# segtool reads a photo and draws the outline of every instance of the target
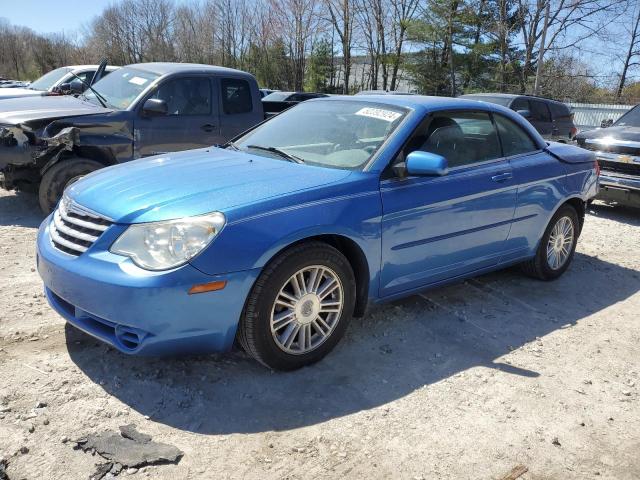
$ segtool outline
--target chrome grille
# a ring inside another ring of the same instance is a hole
[[[59,250],[71,255],[78,256],[87,250],[112,223],[111,221],[94,213],[88,211],[67,198],[63,198],[54,213],[52,221],[49,228],[51,240],[54,246]]]

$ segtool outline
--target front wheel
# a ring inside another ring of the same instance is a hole
[[[569,205],[563,205],[555,214],[550,221],[538,247],[534,258],[522,264],[524,272],[533,277],[543,280],[553,280],[562,275],[570,265],[574,255],[579,232],[579,225],[578,216],[575,209]]]
[[[38,191],[40,207],[45,214],[49,213],[53,210],[60,199],[65,189],[83,176],[105,166],[100,163],[92,160],[80,158],[62,159],[46,171],[43,176]]]
[[[248,298],[238,332],[238,339],[245,351],[267,367],[278,370],[293,370],[318,361],[333,349],[345,332],[354,309],[356,287],[353,271],[348,261],[338,250],[320,241],[296,246],[284,252],[268,265],[257,280]]]

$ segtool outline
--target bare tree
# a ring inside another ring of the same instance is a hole
[[[618,19],[627,4],[627,0],[517,0],[522,40],[524,47],[524,62],[521,79],[521,91],[525,91],[528,79],[532,75],[537,58],[544,27],[547,6],[549,2],[549,11],[546,38],[544,50],[556,52],[573,48],[586,39],[602,33],[607,26]],[[566,35],[570,30],[571,36]]]
[[[343,93],[348,94],[351,71],[351,54],[354,34],[355,6],[354,0],[324,0],[328,13],[330,23],[340,39],[342,50],[342,59],[344,79],[343,84]]]
[[[319,33],[320,27],[320,19],[317,0],[269,0],[270,7],[273,12],[272,19],[274,26],[271,34],[273,40],[281,40],[286,45],[292,68],[291,75],[291,85],[294,90],[303,90],[306,61],[314,40]]]
[[[409,24],[415,17],[420,0],[390,0],[393,17],[392,39],[393,41],[393,51],[390,62],[392,71],[391,74],[390,90],[396,90],[397,86],[398,76],[399,69],[402,61],[404,43],[406,39],[406,35]]]
[[[628,31],[628,47],[624,58],[623,67],[616,92],[616,98],[621,98],[627,79],[629,69],[639,65],[640,63],[636,60],[640,54],[640,8],[636,6],[634,15],[632,19],[631,27]]]

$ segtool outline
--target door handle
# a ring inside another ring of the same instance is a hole
[[[504,181],[512,178],[512,174],[509,172],[504,172],[506,173],[501,173],[493,176],[492,175],[491,180],[498,182]]]
[[[202,130],[206,132],[211,132],[216,128],[215,125],[211,124],[205,124],[200,127],[201,129]]]

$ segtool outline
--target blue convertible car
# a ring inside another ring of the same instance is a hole
[[[38,234],[38,267],[50,304],[71,324],[129,354],[169,354],[227,350],[237,340],[248,353],[270,368],[288,370],[309,364],[325,356],[342,337],[352,316],[363,316],[368,304],[394,299],[427,288],[521,262],[526,273],[546,281],[559,277],[570,265],[584,219],[586,202],[598,192],[598,166],[591,152],[564,144],[547,144],[523,117],[498,105],[454,99],[412,96],[333,97],[305,102],[259,125],[222,147],[157,156],[103,169],[71,185],[55,211],[43,223]]]

